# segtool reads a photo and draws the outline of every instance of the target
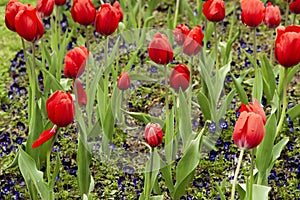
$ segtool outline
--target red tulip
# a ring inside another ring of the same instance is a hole
[[[158,64],[166,64],[172,61],[173,59],[173,51],[172,47],[167,38],[165,35],[158,32],[154,36],[148,47],[148,50],[149,56],[151,59],[153,61]]]
[[[203,9],[202,11],[205,16],[209,21],[216,22],[222,21],[225,17],[225,8],[223,0],[207,0],[203,5]]]
[[[35,142],[33,143],[32,148],[36,148],[43,144],[49,140],[54,136],[56,132],[57,127],[55,124],[55,126],[43,132]]]
[[[262,119],[260,115],[253,112],[242,112],[238,119],[234,128],[233,137],[234,142],[239,148],[247,150],[254,148],[260,144],[263,139],[265,132],[264,124]]]
[[[173,30],[174,38],[176,42],[178,45],[182,45],[184,42],[186,38],[190,31],[188,27],[184,24],[180,24],[176,26],[175,30]]]
[[[118,26],[118,24],[121,18],[123,18],[123,13],[121,14],[119,9],[116,8],[112,6],[108,3],[104,3],[106,4],[102,4],[98,11],[96,15],[95,24],[95,28],[98,33],[105,36],[110,35],[113,33],[114,33]]]
[[[66,0],[55,0],[55,4],[58,6],[64,5],[66,2]]]
[[[241,0],[241,5],[242,11],[241,18],[243,23],[248,26],[253,28],[258,26],[262,23],[264,16],[265,8],[263,2],[262,2],[259,0]]]
[[[81,47],[76,47],[73,49],[67,52],[67,53],[65,57],[65,62],[64,73],[65,77],[72,78],[74,79],[80,76],[84,71],[86,63],[87,57],[88,59],[89,51],[83,46],[79,46]]]
[[[265,10],[264,22],[268,28],[275,28],[280,25],[281,20],[279,7],[277,6],[273,6],[271,2],[269,2]]]
[[[122,21],[124,16],[122,9],[118,1],[115,1],[115,3],[113,5],[114,8],[116,8],[118,14],[119,20],[120,21]]]
[[[163,134],[162,129],[160,125],[156,123],[155,124],[151,123],[148,123],[145,129],[144,136],[144,137],[146,141],[151,147],[155,147],[161,144],[163,139]]]
[[[190,76],[190,72],[187,66],[183,64],[179,64],[171,70],[170,77],[170,85],[174,90],[178,92],[180,87],[184,92],[189,86]]]
[[[46,108],[48,115],[49,120],[56,125],[60,127],[64,127],[68,125],[72,122],[74,118],[75,110],[73,99],[71,95],[69,93],[61,91],[56,91],[55,93],[50,96],[46,103]]]
[[[87,96],[82,84],[79,79],[75,79],[76,87],[75,89],[74,84],[74,82],[72,86],[73,86],[73,91],[77,98],[77,100],[78,104],[81,108],[82,106],[87,104]]]
[[[37,13],[35,8],[34,8],[30,5],[26,5],[28,6],[23,6],[18,13],[15,18],[15,24],[16,32],[23,38],[28,41],[32,42],[37,40],[41,38],[44,32],[44,29],[43,24],[41,19]]]
[[[96,9],[91,0],[74,0],[71,10],[71,14],[74,21],[82,25],[86,25],[85,26],[92,24],[94,22],[96,14]]]
[[[256,98],[253,103],[252,101],[249,105],[242,104],[240,109],[239,110],[240,113],[244,111],[249,112],[253,112],[261,116],[262,119],[264,124],[266,123],[266,115],[261,105]]]
[[[51,15],[53,11],[54,7],[55,0],[38,0],[36,7],[37,11],[41,14],[41,17],[47,17]]]
[[[130,86],[130,77],[128,73],[126,72],[122,73],[118,78],[117,83],[117,87],[121,90],[127,90]]]
[[[275,41],[275,49],[274,53],[277,60],[282,66],[287,67],[292,67],[296,65],[300,62],[300,50],[299,52],[300,46],[300,26],[296,26],[292,25],[292,26],[285,27],[287,28],[281,27],[277,28],[277,37]]]
[[[24,5],[16,0],[10,0],[6,7],[5,16],[5,23],[8,29],[12,31],[16,31],[15,24],[15,18],[17,14],[22,7],[24,7]]]
[[[296,14],[300,14],[300,0],[294,0],[290,3],[289,8],[289,9],[292,13]]]
[[[202,41],[204,37],[201,26],[197,25],[199,26],[194,27],[189,33],[187,37],[184,42],[183,47],[183,53],[185,53],[187,55],[192,56],[190,55],[195,55],[199,53],[202,47]]]

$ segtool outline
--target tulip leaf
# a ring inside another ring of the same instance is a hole
[[[145,75],[139,74],[133,73],[135,74],[130,73],[130,79],[133,80],[148,81],[152,82],[156,82],[158,80]]]
[[[205,95],[200,91],[198,94],[198,103],[204,116],[205,120],[211,120],[211,110],[210,106],[209,101]]]
[[[121,94],[125,91],[122,91],[116,87],[114,87],[112,94],[112,102],[111,100],[112,107],[112,112],[115,119],[118,123],[123,123],[121,108],[123,95]]]
[[[32,157],[25,152],[22,148],[19,148],[19,155],[18,159],[19,167],[23,177],[24,177],[26,184],[29,190],[32,191],[33,188],[30,188],[34,186],[39,194],[43,200],[48,200],[52,199],[51,196],[53,195],[53,191],[49,189],[47,184],[43,181],[43,172],[38,170],[35,162]]]
[[[164,198],[164,196],[162,195],[158,195],[154,196],[152,196],[151,195],[150,200],[163,200]]]
[[[117,54],[116,53],[120,44],[119,45],[120,36],[115,40],[115,39],[114,37],[115,42],[114,40],[115,43],[111,52],[109,52],[108,60],[107,65],[106,67],[111,66],[115,59]],[[109,37],[106,39],[109,40]]]
[[[267,87],[269,91],[269,99],[267,100],[271,101],[274,95],[276,86],[276,81],[275,77],[274,72],[268,59],[265,54],[262,58],[261,61],[262,61],[261,70],[265,84],[269,87]]]
[[[288,137],[285,137],[279,141],[274,147],[272,153],[273,157],[272,155],[272,162],[274,163],[280,156],[281,152],[286,145],[288,143],[289,139]],[[269,169],[272,169],[273,165],[269,167],[271,168]]]
[[[260,145],[258,146],[256,154],[256,164],[257,168],[259,171],[259,175],[263,181],[263,184],[267,183],[267,177],[268,175],[266,170],[268,169],[272,160],[272,152],[274,144],[276,129],[276,118],[274,112],[268,119],[268,120],[265,127],[266,133]]]
[[[173,195],[172,194],[173,199],[179,199],[185,192],[185,190],[188,185],[193,177],[195,170],[198,165],[201,156],[200,151],[202,144],[202,132],[198,134],[198,135],[195,139],[191,141],[189,145],[184,152],[182,158],[180,159],[176,168],[176,182]]]
[[[194,12],[192,8],[190,6],[187,0],[182,0],[181,3],[180,7],[183,8],[180,10],[184,11],[183,10],[187,12],[189,19],[193,24],[195,27],[197,24],[196,17],[194,16]]]
[[[60,156],[59,158],[59,154],[57,151],[56,160],[56,161],[53,174],[52,173],[52,178],[50,184],[49,188],[50,187],[52,189],[53,189],[56,181],[56,177],[58,176],[60,167],[61,165]]]
[[[263,84],[261,72],[260,68],[257,68],[257,70],[255,72],[254,84],[253,85],[252,96],[253,100],[255,97],[260,103],[262,98],[263,92]]]
[[[228,63],[228,62],[230,59],[230,51],[231,53],[233,43],[238,39],[241,33],[241,31],[242,30],[238,29],[238,32],[235,33],[234,37],[230,38],[229,39],[226,45],[225,53],[223,55],[223,59],[224,59],[223,63]]]
[[[137,112],[130,112],[122,109],[122,111],[134,118],[139,120],[145,123],[146,124],[150,123],[150,122],[154,123],[158,123],[159,124],[163,127],[164,123],[164,121],[156,117],[151,116],[148,114]]]
[[[227,64],[218,70],[215,76],[216,80],[216,83],[218,84],[215,84],[216,86],[215,92],[217,93],[216,96],[216,101],[217,101],[221,98],[221,94],[224,88],[224,82],[227,74],[230,70],[231,66],[230,67],[230,63],[227,63]]]
[[[253,199],[257,199],[258,200],[258,199],[262,200],[264,199],[268,199],[268,194],[271,189],[272,188],[267,186],[261,185],[253,184],[252,197]]]
[[[293,120],[300,116],[300,104],[297,104],[297,105],[291,108],[287,111],[287,113],[290,117],[292,121]]]
[[[241,84],[238,80],[239,79],[236,79],[234,75],[231,72],[231,76],[234,84],[239,95],[240,101],[241,99],[241,103],[246,104],[248,104],[248,98],[246,93]]]
[[[173,106],[169,114],[170,115],[166,115],[166,124],[164,134],[164,141],[165,147],[164,145],[166,160],[167,158],[167,162],[169,165],[172,161],[174,156],[173,152],[175,151],[174,139],[175,141],[174,128],[174,114],[175,106]]]
[[[183,148],[185,149],[189,144],[189,142],[192,138],[192,129],[190,115],[189,109],[187,109],[188,107],[187,101],[185,97],[184,98],[184,94],[181,89],[179,92],[179,117],[180,115],[179,124],[179,133],[181,137],[183,144]]]
[[[50,90],[55,91],[59,90],[63,90],[63,88],[56,78],[47,70],[43,68],[41,68],[41,69],[44,74],[45,80],[46,78],[45,85],[45,91],[47,87],[47,92],[50,92]]]
[[[171,165],[168,165],[164,167],[160,169],[160,170],[162,174],[163,179],[164,177],[165,183],[171,194],[173,193],[174,189],[173,179],[172,176]]]
[[[221,105],[217,114],[217,120],[213,120],[216,121],[220,119],[224,116],[227,109],[230,105],[234,96],[236,93],[236,89],[232,89],[229,94],[227,94],[223,101],[223,103]]]

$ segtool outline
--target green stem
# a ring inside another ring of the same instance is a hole
[[[86,26],[84,27],[86,34],[86,46],[89,51],[90,51],[89,39],[89,35],[88,26]]]
[[[274,55],[274,49],[273,51],[274,47],[274,35],[273,36],[275,29],[271,31],[271,38],[273,38],[271,41],[271,45],[270,56],[270,63],[272,66]]]
[[[277,126],[276,130],[275,139],[282,128],[283,123],[285,118],[285,116],[287,105],[287,80],[288,72],[288,68],[284,68],[284,72],[283,87],[283,97],[282,95],[283,100],[281,114],[279,122]]]
[[[286,5],[285,18],[285,28],[287,26],[288,22],[289,8],[289,2],[287,2]]]
[[[190,62],[189,60],[190,64],[189,62],[190,77],[189,87],[188,94],[188,109],[191,114],[192,95],[192,82],[193,78],[192,80],[193,76],[193,57],[190,57]]]
[[[231,200],[234,200],[235,192],[236,185],[237,179],[241,165],[242,160],[244,152],[244,149],[242,149],[240,153],[237,166],[234,176],[233,184],[232,185],[231,196]]]
[[[258,69],[257,68],[257,49],[256,34],[256,28],[253,28],[253,48],[254,62],[255,62],[254,65],[255,71],[256,73]]]
[[[57,41],[60,41],[60,6],[56,6],[56,20],[57,34],[56,32],[57,36]]]
[[[50,160],[51,148],[51,146],[47,152],[46,157],[46,170],[47,174],[48,184],[50,184],[51,180],[51,165]]]
[[[178,13],[179,11],[180,0],[176,0],[176,5],[175,12],[174,21],[173,28],[175,28],[177,24]]]
[[[169,100],[168,98],[169,94],[168,96],[169,91],[168,88],[169,90],[168,80],[168,76],[167,65],[164,65],[164,70],[165,82],[164,86],[165,84],[165,94],[166,92],[165,97],[165,106],[166,116],[170,115],[169,114]]]
[[[215,45],[214,43],[215,47],[215,59],[216,59],[215,61],[216,65],[215,63],[216,67],[216,71],[219,70],[218,55],[218,45],[217,30],[217,24],[215,21],[214,26],[214,41]]]
[[[294,12],[293,17],[293,23],[291,24],[295,24],[296,20],[296,14]]]
[[[250,183],[249,200],[252,200],[253,182],[253,177],[254,161],[254,152],[252,149],[250,152],[251,156],[251,160],[250,173]]]
[[[231,39],[233,34],[233,30],[235,26],[236,16],[237,3],[235,3],[239,1],[233,1],[234,5],[233,8],[234,6],[233,11],[233,13],[231,17],[231,22],[230,22],[231,24],[229,34],[229,39]]]
[[[149,200],[150,199],[151,189],[151,181],[152,177],[153,165],[153,161],[154,157],[153,159],[154,155],[153,157],[154,148],[151,148],[150,157],[151,155],[150,162],[150,166],[149,177],[147,181],[147,185],[146,189],[147,188],[145,192],[146,192],[145,195],[146,200]]]

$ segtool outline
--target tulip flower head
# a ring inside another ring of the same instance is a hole
[[[222,21],[225,17],[225,8],[223,0],[208,0],[203,4],[203,8],[202,11],[205,16],[209,21],[213,22],[217,22]]]
[[[117,1],[115,1],[113,5],[113,6],[117,11],[119,19],[119,21],[122,21],[124,16],[122,9],[119,2]]]
[[[162,129],[160,125],[156,123],[148,123],[146,126],[144,134],[145,141],[153,148],[161,144],[163,139],[163,134]]]
[[[153,61],[158,64],[166,64],[172,61],[173,59],[173,51],[172,47],[170,43],[165,35],[160,33],[156,33],[153,38],[148,47],[148,50],[149,56],[151,59]]]
[[[5,16],[5,23],[8,29],[12,31],[16,31],[15,24],[15,18],[20,9],[25,6],[17,0],[10,0],[7,5],[6,7]]]
[[[127,90],[130,86],[130,77],[128,73],[126,72],[122,73],[118,78],[117,83],[117,87],[121,90]]]
[[[180,88],[184,91],[189,87],[190,76],[190,72],[187,66],[183,64],[179,64],[171,70],[170,77],[170,85],[174,90],[178,92]]]
[[[180,24],[176,26],[175,30],[173,30],[173,32],[174,38],[176,42],[178,45],[182,45],[184,42],[186,38],[190,31],[188,27],[184,24]]]
[[[41,17],[47,17],[51,15],[53,11],[55,2],[55,0],[38,0],[37,3],[36,8],[39,13],[40,13]]]
[[[300,14],[300,0],[294,0],[290,3],[289,8],[289,9],[292,13],[296,14]]]
[[[55,5],[60,6],[64,5],[66,2],[66,0],[55,0]]]
[[[44,27],[41,19],[37,13],[35,8],[34,8],[30,5],[25,5],[27,6],[22,6],[15,18],[15,27],[16,31],[21,37],[30,42],[36,41],[37,40],[41,38],[44,33]]]
[[[242,11],[241,18],[243,23],[248,26],[254,28],[258,26],[262,23],[264,16],[265,8],[263,2],[262,2],[259,0],[241,0],[241,5]]]
[[[123,13],[121,10],[120,5],[119,7],[116,3],[115,6],[112,6],[108,3],[106,3],[101,5],[96,15],[95,22],[95,28],[98,33],[105,36],[110,35],[113,33],[114,33],[118,26],[120,20],[123,19]]]
[[[80,76],[84,71],[86,63],[87,57],[88,59],[89,51],[83,46],[79,46],[81,47],[76,47],[73,49],[67,52],[67,53],[65,57],[65,62],[64,73],[65,77],[72,78],[74,79]]]
[[[267,6],[265,10],[265,13],[264,20],[263,20],[265,24],[268,28],[275,28],[280,25],[281,20],[280,11],[278,6],[273,6],[271,2],[268,2]]]
[[[201,26],[197,25],[199,26],[194,27],[189,33],[186,38],[183,45],[183,53],[184,53],[189,56],[195,55],[199,53],[202,48],[202,41],[204,37]]]
[[[275,42],[275,49],[274,51],[276,60],[284,67],[292,67],[296,65],[300,62],[300,50],[299,52],[300,46],[300,26],[290,25],[292,26],[282,27],[278,27],[277,30],[277,36]]]
[[[240,109],[239,110],[240,113],[245,112],[243,111],[248,112],[252,112],[257,114],[260,115],[262,120],[265,125],[266,121],[266,115],[261,105],[258,101],[259,100],[255,99],[254,102],[249,103],[249,105],[242,104]]]
[[[96,14],[96,9],[91,0],[74,0],[71,10],[71,14],[74,21],[82,25],[86,26],[91,24],[94,22]]]

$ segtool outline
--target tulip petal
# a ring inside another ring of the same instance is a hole
[[[47,130],[42,133],[37,140],[33,143],[32,148],[36,148],[40,146],[41,145],[46,142],[54,136],[56,132],[56,126],[54,126],[54,127]]]

